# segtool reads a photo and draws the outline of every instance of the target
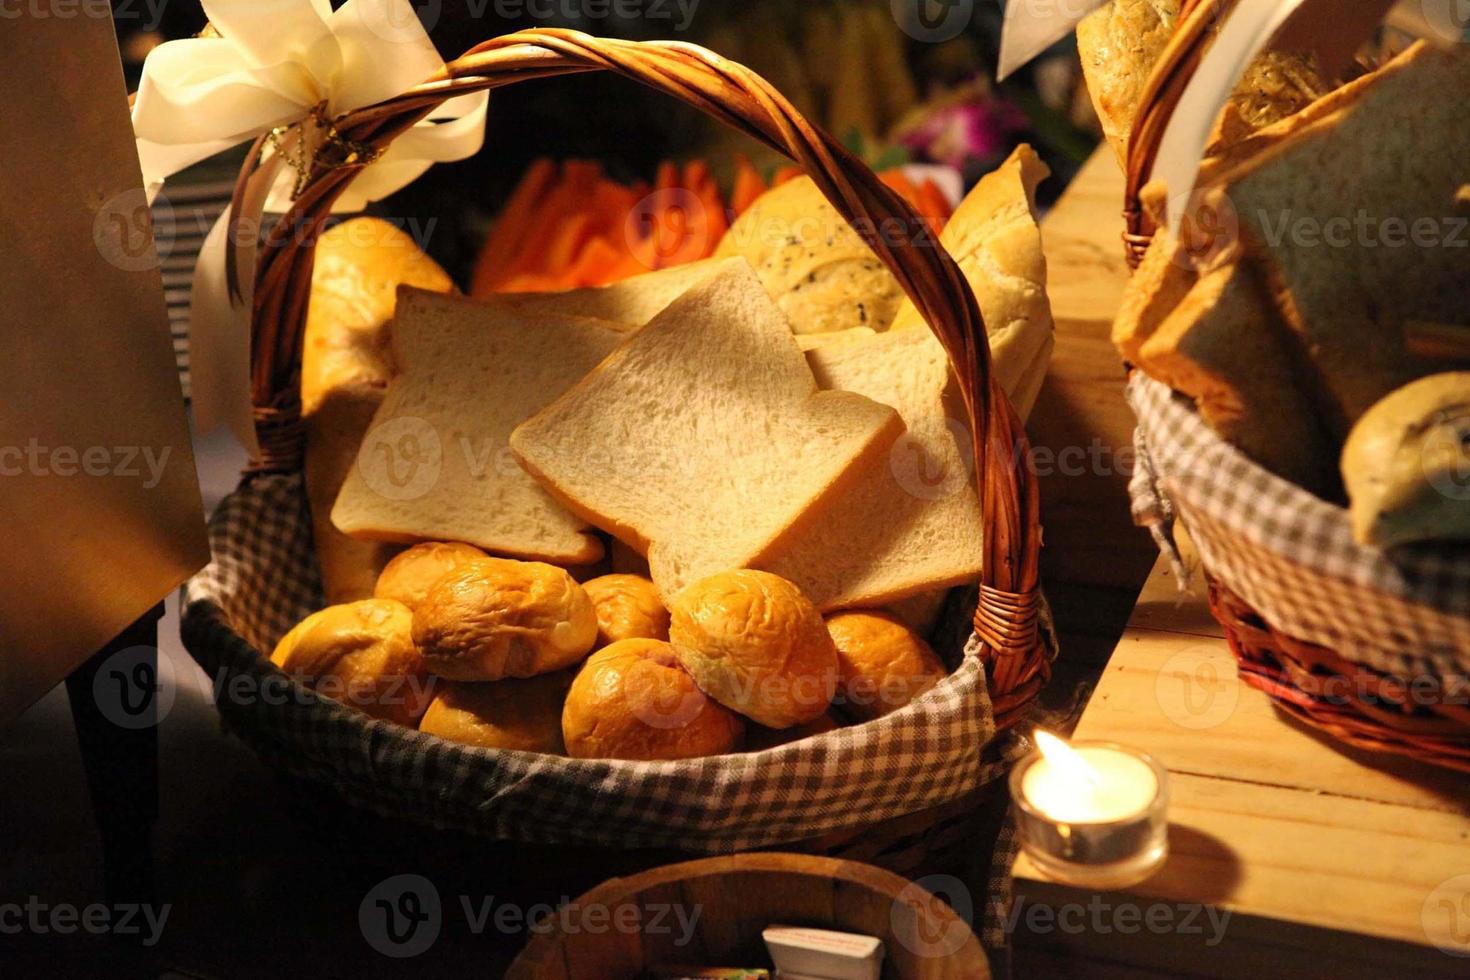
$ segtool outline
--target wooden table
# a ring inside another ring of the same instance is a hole
[[[1109,334],[1129,275],[1121,241],[1124,178],[1110,149],[1104,146],[1090,159],[1041,224],[1048,268],[1048,292],[1056,325],[1056,347],[1044,386],[1027,426],[1039,480],[1045,539],[1042,560],[1043,586],[1054,609],[1063,652],[1054,682],[1042,698],[1048,707],[1066,709],[1079,686],[1094,682],[1117,642],[1158,553],[1148,535],[1132,524],[1127,493],[1128,463],[1136,421],[1123,396],[1125,372]]]
[[[1125,892],[1096,894],[1047,883],[1024,857],[1017,865],[1017,975],[1062,977],[1239,976],[1385,977],[1470,975],[1470,959],[1452,957],[1434,946],[1435,941],[1470,957],[1470,778],[1395,757],[1369,755],[1344,748],[1278,714],[1263,694],[1242,684],[1220,628],[1210,616],[1198,580],[1193,594],[1180,599],[1174,574],[1160,561],[1146,585],[1135,612],[1073,736],[1120,742],[1152,753],[1171,771],[1171,857],[1157,876]],[[1151,911],[1165,927],[1124,932],[1125,918]],[[1046,910],[1080,906],[1070,919],[1048,924]],[[1224,925],[1218,944],[1214,924]]]

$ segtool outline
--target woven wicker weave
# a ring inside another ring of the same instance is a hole
[[[1403,680],[1349,660],[1333,650],[1293,638],[1276,629],[1242,599],[1212,578],[1209,586],[1210,610],[1223,627],[1245,682],[1267,693],[1284,712],[1323,730],[1342,741],[1364,749],[1408,755],[1446,767],[1470,771],[1470,709],[1463,696],[1438,685],[1436,690],[1414,689]]]

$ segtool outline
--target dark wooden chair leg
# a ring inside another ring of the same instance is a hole
[[[158,815],[159,791],[157,723],[159,719],[158,624],[164,613],[161,603],[121,633],[67,678],[67,689],[95,818],[101,839],[106,900],[113,905],[154,902],[152,834]]]

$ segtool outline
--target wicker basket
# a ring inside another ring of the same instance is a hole
[[[233,680],[254,688],[285,680],[261,653],[319,596],[301,487],[300,358],[315,243],[334,201],[365,163],[447,98],[528,80],[589,71],[611,71],[678,98],[793,157],[892,271],[949,353],[971,427],[986,534],[983,570],[969,643],[950,651],[958,669],[929,696],[888,718],[754,755],[664,764],[565,759],[463,747],[370,719],[298,688],[283,701],[218,699],[227,724],[298,784],[317,785],[328,797],[385,815],[501,839],[610,846],[687,846],[702,853],[801,842],[808,851],[854,853],[899,869],[921,867],[940,846],[955,845],[972,827],[976,795],[1006,767],[1007,753],[995,736],[1016,724],[1047,679],[1054,648],[1038,586],[1038,489],[1025,466],[1025,432],[992,373],[985,328],[973,294],[951,257],[929,235],[898,243],[875,229],[924,228],[909,206],[834,138],[807,122],[776,90],[747,69],[687,43],[608,40],[543,28],[495,38],[448,64],[442,76],[385,102],[330,121],[337,137],[356,154],[312,166],[292,207],[261,243],[253,300],[251,384],[261,455],[212,523],[215,561],[190,584],[183,626],[185,644],[227,692]],[[719,829],[691,832],[699,819],[715,820],[720,806],[732,807]],[[237,203],[266,143],[261,140],[242,171]]]
[[[1129,397],[1140,419],[1140,439],[1151,459],[1134,484],[1135,511],[1176,515],[1201,547],[1214,615],[1224,629],[1244,681],[1268,694],[1283,712],[1356,747],[1412,756],[1442,766],[1470,770],[1470,554],[1428,550],[1392,557],[1354,543],[1346,509],[1331,506],[1251,463],[1200,421],[1192,409],[1168,398],[1158,384],[1134,377]],[[1174,34],[1145,88],[1127,152],[1123,239],[1129,264],[1136,269],[1157,230],[1140,202],[1170,118],[1201,61],[1214,28],[1236,8],[1239,0],[1184,0]],[[1248,495],[1224,486],[1232,482],[1249,485]]]

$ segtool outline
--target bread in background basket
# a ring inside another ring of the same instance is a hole
[[[1366,487],[1390,461],[1355,453],[1338,458],[1353,426],[1373,414],[1375,405],[1406,384],[1470,359],[1470,235],[1461,235],[1470,219],[1470,135],[1459,108],[1470,95],[1470,52],[1421,45],[1204,165],[1200,217],[1180,242],[1158,235],[1131,284],[1113,335],[1124,357],[1147,373],[1195,399],[1206,422],[1262,465],[1329,501],[1343,500],[1343,476],[1349,489]],[[1360,543],[1379,545],[1464,536],[1460,523],[1399,518],[1393,533],[1376,533],[1377,519],[1361,513],[1356,522]],[[1450,336],[1461,335],[1459,352],[1432,354],[1415,345],[1415,330],[1431,323]],[[1158,209],[1162,191],[1148,187],[1144,204]],[[1372,506],[1357,492],[1354,507]]]

